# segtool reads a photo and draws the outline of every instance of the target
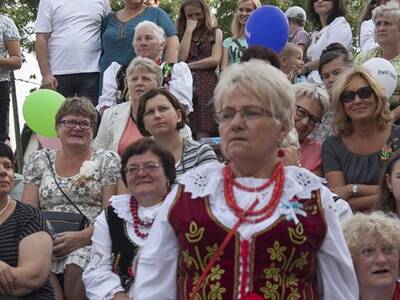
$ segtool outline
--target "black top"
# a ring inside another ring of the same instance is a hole
[[[32,207],[26,204],[16,201],[16,207],[14,211],[4,223],[0,224],[0,260],[13,267],[18,265],[19,242],[31,234],[41,231],[47,231],[46,223],[39,210]],[[48,279],[43,286],[32,293],[17,299],[36,300],[54,299],[54,295],[52,287]]]
[[[343,172],[345,178],[346,184],[361,184],[376,185],[378,184],[384,161],[380,158],[381,154],[381,150],[370,154],[364,155],[356,154],[349,151],[343,142],[342,138],[337,135],[333,136],[329,136],[322,145],[322,165],[324,174],[330,171],[339,171]],[[387,142],[388,145],[395,138],[400,138],[400,126],[394,125],[393,124],[390,136]]]

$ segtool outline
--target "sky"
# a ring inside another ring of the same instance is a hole
[[[17,97],[18,113],[20,127],[21,131],[24,123],[22,112],[23,103],[27,95],[29,95],[29,91],[33,88],[38,88],[41,82],[41,78],[39,68],[35,57],[33,53],[24,54],[27,62],[24,62],[20,70],[15,71]],[[11,144],[15,150],[14,116],[13,118],[12,102],[10,104],[10,122],[9,120],[10,129],[9,133],[11,140]],[[30,79],[30,74],[36,74],[37,79]],[[22,82],[21,80],[30,81],[31,83]]]

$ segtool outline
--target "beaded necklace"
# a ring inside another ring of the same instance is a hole
[[[133,220],[133,227],[135,232],[137,236],[143,239],[147,238],[149,233],[144,233],[140,231],[139,226],[141,226],[145,228],[149,228],[153,225],[154,219],[148,222],[146,222],[140,219],[138,213],[138,202],[136,198],[132,195],[130,199],[130,210]],[[162,202],[164,201],[169,192],[168,188],[167,191],[163,197],[164,198],[160,201]]]
[[[6,204],[0,211],[0,218],[2,216],[7,209],[10,203],[10,200],[8,199]]]

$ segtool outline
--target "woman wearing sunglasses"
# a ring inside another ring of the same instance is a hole
[[[383,89],[371,75],[368,71],[356,65],[341,75],[333,92],[333,107],[334,111],[333,128],[336,135],[328,137],[323,144],[322,153],[323,171],[330,189],[343,199],[347,200],[354,211],[362,211],[371,209],[378,198],[379,190],[378,184],[383,162],[390,151],[390,143],[396,137],[400,137],[400,127],[391,124],[392,114],[389,109],[388,101],[384,94]]]
[[[323,50],[332,43],[337,42],[341,44],[351,53],[352,47],[352,34],[350,26],[346,19],[346,9],[344,0],[310,0],[308,3],[308,17],[318,31],[313,32],[311,37],[312,39],[311,44],[307,51],[307,58],[310,60],[304,66],[304,72],[310,72],[307,79],[311,82],[322,86],[322,81],[318,72],[319,60]]]

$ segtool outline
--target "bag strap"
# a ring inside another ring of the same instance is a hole
[[[53,169],[52,164],[48,151],[45,151],[47,157],[49,162],[49,166],[54,180],[58,188],[64,196],[74,207],[86,220],[88,223],[89,221],[89,220],[86,216],[78,207],[68,196],[63,190],[60,186],[56,178],[55,173]]]
[[[238,46],[238,47],[241,52],[243,52],[245,49],[246,48],[242,46],[238,40],[238,39],[235,38],[231,40]]]

